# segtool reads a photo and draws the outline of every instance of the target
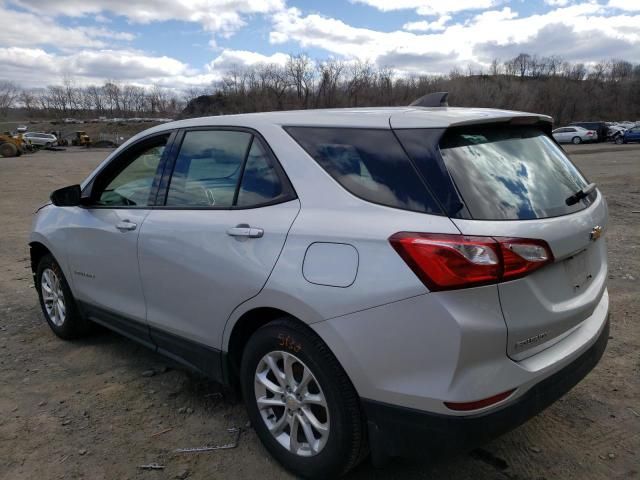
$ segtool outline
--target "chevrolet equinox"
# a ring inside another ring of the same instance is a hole
[[[430,106],[430,99],[409,107],[292,111],[188,119],[157,126],[138,134],[116,150],[81,184],[56,190],[36,214],[30,238],[32,270],[44,317],[55,334],[65,340],[87,334],[93,322],[108,327],[222,383],[240,388],[254,430],[268,451],[289,470],[302,477],[329,478],[344,474],[370,454],[375,462],[401,455],[433,456],[474,447],[521,424],[567,392],[593,368],[603,354],[609,336],[606,245],[607,205],[595,185],[588,182],[553,139],[551,117],[511,111]]]

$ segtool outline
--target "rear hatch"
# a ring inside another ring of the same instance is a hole
[[[573,203],[566,200],[589,184],[550,136],[551,126],[545,118],[520,116],[513,119],[501,118],[495,123],[484,117],[483,123],[436,129],[407,128],[407,121],[391,121],[392,126],[417,168],[460,232],[465,235],[545,240],[553,255],[553,262],[524,277],[498,284],[499,297],[508,332],[507,354],[514,360],[521,360],[557,343],[593,313],[604,292],[607,277],[606,246],[602,237],[607,221],[607,209],[605,201],[597,190]]]

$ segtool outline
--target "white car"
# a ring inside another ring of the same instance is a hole
[[[497,110],[455,108],[422,99],[410,107],[312,110],[207,117],[162,124],[138,134],[115,151],[81,184],[57,190],[35,216],[30,239],[32,269],[42,310],[53,332],[65,340],[87,334],[93,322],[107,326],[218,381],[241,388],[251,424],[268,451],[294,474],[305,478],[334,479],[350,470],[370,452],[377,464],[387,456],[414,455],[436,459],[444,452],[470,449],[526,421],[568,391],[598,363],[609,338],[606,243],[607,207],[601,192],[580,173],[550,136],[552,119],[548,116]]]
[[[33,145],[48,147],[57,145],[57,137],[51,134],[34,132],[27,132],[22,136],[26,139]]]
[[[577,126],[571,126],[569,127],[564,127],[553,130],[552,134],[555,140],[559,143],[568,143],[579,144],[585,142],[595,142],[598,138],[597,132]]]

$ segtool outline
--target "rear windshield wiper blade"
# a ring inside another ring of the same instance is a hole
[[[567,207],[575,204],[582,199],[588,196],[594,191],[596,187],[596,183],[591,183],[586,186],[569,197],[565,200]]]

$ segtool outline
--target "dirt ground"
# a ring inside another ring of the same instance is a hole
[[[30,273],[27,245],[32,213],[55,188],[78,182],[108,154],[107,150],[68,149],[63,152],[42,152],[17,158],[0,158],[0,404],[0,478],[9,480],[28,479],[193,479],[290,478],[267,454],[250,428],[242,405],[218,394],[220,387],[192,374],[120,336],[105,332],[83,341],[65,342],[55,337],[42,319]],[[600,364],[582,383],[542,414],[512,432],[471,453],[447,459],[415,461],[398,460],[379,470],[365,462],[350,478],[465,479],[585,479],[640,478],[640,331],[638,311],[640,303],[640,146],[595,145],[571,147],[572,157],[589,179],[596,182],[607,197],[610,210],[609,249],[612,326],[610,344]],[[227,429],[235,426],[244,428],[237,448],[205,453],[179,454],[173,451],[178,448],[223,444],[233,440]],[[162,470],[142,470],[138,466],[155,463],[166,467]]]

